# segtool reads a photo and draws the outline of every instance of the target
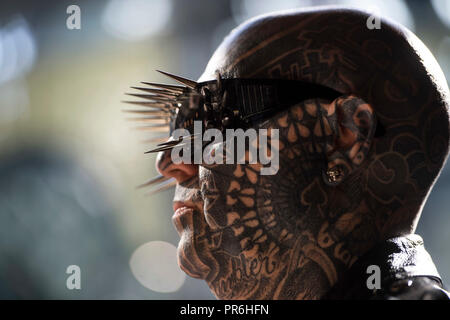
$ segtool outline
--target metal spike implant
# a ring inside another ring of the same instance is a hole
[[[164,124],[155,124],[143,126],[133,128],[136,130],[145,131],[162,132],[169,131],[170,128],[169,127],[167,124],[163,123]]]
[[[166,177],[162,175],[157,175],[159,176],[154,177],[143,183],[137,186],[136,188],[142,188],[158,183],[163,182],[163,181],[171,179],[170,177]]]
[[[152,195],[156,193],[161,192],[165,190],[169,189],[176,186],[177,182],[174,178],[170,178],[170,179],[163,182],[156,186],[155,187],[152,191],[151,191],[146,195]]]
[[[127,121],[141,122],[146,123],[163,124],[163,123],[167,124],[170,122],[170,118],[165,116],[164,117],[156,116],[153,116],[149,117],[142,117],[126,118]]]
[[[164,142],[158,144],[157,147],[146,152],[145,153],[145,154],[154,153],[170,150],[176,147],[183,147],[188,145],[192,142],[188,142],[196,138],[201,134],[193,134],[193,135],[181,137],[179,139],[175,140],[171,140]]]
[[[192,89],[195,89],[197,86],[197,82],[196,82],[192,80],[177,76],[163,71],[157,70],[156,71],[170,78],[174,79],[174,80],[183,84]]]
[[[145,88],[139,87],[135,87],[133,86],[130,88],[134,89],[150,93],[155,94],[159,96],[165,97],[169,99],[175,99],[178,94],[167,90],[157,89]]]
[[[163,146],[150,150],[146,152],[145,153],[145,154],[156,153],[164,151],[171,150],[177,147],[182,147],[190,145],[188,144],[190,143],[185,143],[183,144],[178,144]]]
[[[156,116],[169,117],[170,115],[168,111],[164,110],[122,110],[122,112],[136,114],[148,116]]]
[[[127,93],[128,95],[151,101],[124,101],[122,102],[145,107],[153,108],[157,110],[123,110],[125,112],[143,115],[146,117],[138,118],[129,118],[128,120],[153,123],[152,124],[134,128],[138,130],[153,131],[169,131],[170,114],[178,108],[184,100],[189,99],[192,92],[188,89],[194,89],[198,86],[196,82],[188,79],[157,70],[160,73],[186,86],[186,87],[158,83],[142,82],[144,84],[158,89],[138,87],[130,87],[136,90],[144,91],[151,94],[141,94]],[[196,138],[198,134],[182,137],[177,140],[169,140],[165,137],[157,137],[147,140],[149,142],[159,142],[158,147],[145,153],[159,152],[172,149],[176,146],[182,147],[191,143],[190,141]],[[140,185],[139,188],[154,186],[154,189],[148,194],[151,195],[163,191],[175,186],[177,182],[175,179],[166,177],[159,175]],[[167,123],[156,123],[163,121]]]
[[[177,145],[173,145],[171,146],[165,146],[153,149],[146,152],[144,153],[146,154],[155,153],[164,152],[162,151],[172,150]]]
[[[126,95],[134,96],[135,97],[144,99],[149,100],[151,100],[167,104],[174,102],[175,99],[173,99],[156,95],[142,94],[126,93]]]
[[[167,110],[174,109],[177,107],[164,103],[157,102],[139,101],[123,101],[121,102],[126,103],[140,106],[158,109],[161,110]]]
[[[174,143],[161,144],[157,145],[160,147],[155,148],[145,152],[145,154],[156,153],[173,149],[176,147],[183,147],[188,145],[190,143],[179,144],[182,142],[180,141],[171,141]]]
[[[170,140],[159,144],[156,146],[171,145],[177,144],[185,140],[191,140],[196,138],[202,134],[203,133],[196,133],[198,134],[194,134],[187,136],[180,137],[179,139],[175,140]]]
[[[181,94],[187,90],[188,89],[187,87],[172,85],[158,83],[142,82],[141,83],[143,84],[154,87],[164,89],[171,92],[175,94]]]

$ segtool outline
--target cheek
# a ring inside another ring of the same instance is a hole
[[[227,213],[233,210],[232,209],[227,202],[227,194],[230,188],[230,183],[231,179],[229,178],[230,170],[229,165],[217,165],[213,168],[200,167],[199,172],[199,176],[202,196],[204,205],[203,209],[206,221],[212,229],[225,228],[228,224]]]
[[[267,244],[268,236],[266,228],[273,225],[273,215],[267,203],[267,189],[261,185],[263,178],[248,166],[238,165],[239,166],[217,167],[213,170],[199,169],[204,205],[204,213],[207,224],[221,235],[221,247],[230,253],[235,254],[243,252],[247,255],[254,255]],[[268,179],[273,178],[265,175],[264,180],[266,184]]]

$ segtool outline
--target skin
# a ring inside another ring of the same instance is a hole
[[[433,65],[434,61],[411,53],[410,43],[419,40],[384,21],[382,35],[371,33],[364,27],[367,14],[350,10],[338,12],[330,9],[318,11],[302,11],[259,18],[240,27],[232,33],[216,51],[200,80],[210,79],[217,70],[225,77],[283,78],[313,81],[337,89],[344,94],[334,101],[315,99],[304,101],[260,123],[257,127],[280,130],[279,152],[280,168],[276,175],[264,176],[259,174],[260,165],[196,165],[171,163],[170,152],[159,153],[156,166],[162,174],[178,180],[174,203],[190,207],[173,219],[181,238],[178,249],[179,265],[188,275],[205,280],[218,299],[321,299],[358,258],[377,243],[391,237],[414,232],[424,202],[447,156],[449,136],[448,99],[439,84],[440,74],[431,79],[424,65]],[[343,179],[336,184],[329,184],[325,172],[337,165],[342,169]],[[366,49],[375,43],[370,52]]]

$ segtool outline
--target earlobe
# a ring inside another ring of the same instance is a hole
[[[326,184],[330,186],[336,186],[341,183],[348,174],[347,166],[339,164],[329,168],[323,172],[323,178]]]
[[[333,102],[336,111],[335,124],[337,129],[334,148],[327,155],[327,167],[324,173],[324,179],[325,183],[331,186],[336,186],[344,180],[356,169],[362,164],[367,157],[369,153],[377,123],[374,111],[372,107],[362,99],[352,95],[340,97]]]

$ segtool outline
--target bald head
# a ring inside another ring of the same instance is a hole
[[[256,125],[257,129],[279,130],[279,171],[273,175],[259,175],[260,166],[249,164],[223,164],[192,167],[188,179],[181,179],[174,198],[189,204],[193,209],[174,220],[181,237],[178,249],[180,266],[191,276],[205,279],[216,296],[225,299],[320,299],[348,270],[358,258],[378,243],[390,237],[413,232],[425,200],[447,157],[449,142],[449,95],[445,79],[435,60],[420,40],[404,28],[386,20],[381,20],[381,29],[369,30],[366,25],[369,15],[361,11],[330,7],[288,11],[261,16],[244,23],[232,31],[215,52],[199,81],[214,80],[218,71],[223,78],[288,79],[307,81],[329,87],[343,93],[336,100],[329,100],[318,97],[299,102]],[[166,153],[158,165],[162,174],[187,171],[171,162]]]

